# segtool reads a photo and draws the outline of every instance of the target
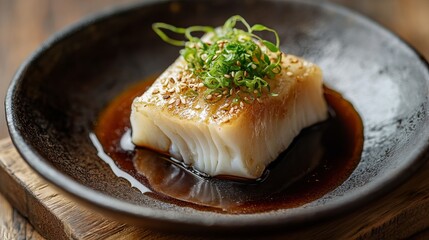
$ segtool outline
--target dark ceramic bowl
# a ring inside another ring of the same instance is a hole
[[[330,4],[299,1],[222,1],[146,2],[138,5],[106,12],[84,21],[56,35],[48,41],[21,66],[13,80],[6,98],[7,119],[11,137],[21,155],[39,174],[64,191],[103,213],[125,221],[168,230],[225,231],[258,231],[271,228],[302,226],[328,219],[358,208],[387,192],[413,174],[426,159],[428,151],[429,125],[428,107],[429,85],[428,65],[416,52],[394,35],[365,18],[347,10]],[[221,25],[230,15],[241,14],[251,23],[261,23],[277,29],[282,39],[282,50],[301,56],[320,65],[324,72],[326,84],[338,91],[355,106],[362,118],[364,126],[364,146],[361,162],[348,179],[337,188],[319,199],[300,207],[264,213],[243,215],[232,215],[201,211],[162,202],[140,193],[131,187],[128,182],[115,176],[108,166],[97,157],[97,151],[89,137],[100,111],[116,96],[128,86],[164,69],[178,56],[178,49],[163,42],[153,33],[151,26],[152,22],[161,21],[181,26],[196,25]]]

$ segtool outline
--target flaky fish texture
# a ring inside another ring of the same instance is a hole
[[[273,79],[267,80],[273,94],[265,93],[258,97],[238,92],[220,92],[208,95],[204,92],[208,89],[194,76],[187,69],[187,62],[180,56],[153,84],[142,96],[136,98],[132,105],[131,121],[132,129],[132,140],[136,145],[146,147],[161,152],[166,153],[192,167],[211,176],[227,175],[252,179],[259,178],[268,164],[277,158],[280,153],[285,150],[302,129],[328,118],[328,112],[327,105],[323,96],[322,73],[319,67],[295,56],[283,54],[281,65],[283,70]]]

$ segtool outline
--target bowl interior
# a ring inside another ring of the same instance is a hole
[[[426,63],[409,47],[396,37],[369,21],[344,9],[326,4],[307,3],[300,1],[192,1],[149,3],[104,14],[81,23],[57,35],[43,46],[21,69],[16,76],[8,95],[8,118],[11,135],[19,150],[32,167],[62,189],[106,211],[118,212],[131,218],[138,222],[150,219],[168,223],[179,222],[194,225],[243,226],[302,223],[316,219],[335,214],[363,203],[379,195],[404,179],[424,161],[421,156],[426,149],[428,135],[428,72]],[[282,40],[282,51],[304,57],[323,68],[325,84],[336,90],[352,103],[360,114],[364,124],[364,148],[361,162],[349,178],[340,186],[323,197],[301,207],[262,214],[243,215],[225,215],[186,208],[158,201],[133,189],[128,182],[115,176],[107,164],[99,159],[95,148],[89,137],[99,114],[111,100],[129,86],[153,74],[162,72],[178,55],[178,49],[161,41],[151,29],[151,23],[161,21],[179,26],[200,25],[221,25],[229,16],[240,14],[252,24],[261,23],[277,30]]]

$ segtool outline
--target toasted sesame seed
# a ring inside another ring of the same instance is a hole
[[[293,76],[293,74],[294,73],[290,72],[285,73],[288,75],[286,76]]]
[[[171,96],[169,95],[163,95],[163,97],[162,95],[163,99],[167,99]]]
[[[170,83],[175,83],[175,82],[174,78],[169,78]]]
[[[244,103],[242,102],[240,102],[240,107],[243,108],[244,107]]]
[[[240,66],[241,64],[240,60],[239,62],[238,60],[236,63],[237,66]]]
[[[221,93],[224,95],[228,94],[228,90],[225,90]]]
[[[153,90],[152,94],[158,94],[160,92],[158,91],[160,90],[156,89],[154,90]]]
[[[200,105],[196,105],[195,108],[196,110],[197,108],[197,110],[201,108],[201,106]]]
[[[180,96],[180,100],[182,104],[186,104],[186,99],[184,97]]]
[[[251,67],[252,69],[256,69],[258,67],[254,64],[252,64]]]
[[[207,101],[208,100],[212,99],[212,95],[210,94],[206,96]]]
[[[180,99],[176,99],[175,104],[177,106],[181,103]]]
[[[230,77],[231,79],[231,75],[227,74],[224,74],[224,77],[229,79]]]
[[[229,105],[229,103],[227,103],[223,104],[220,108],[220,109],[224,109],[228,107]]]
[[[173,98],[169,100],[168,103],[170,105],[174,103],[175,102],[175,98],[174,100]]]
[[[169,93],[174,93],[175,91],[175,89],[173,88],[171,88],[167,90]]]
[[[198,86],[200,88],[204,87],[204,83],[199,83]]]
[[[303,74],[304,77],[308,77],[309,75],[309,73],[307,72]]]
[[[256,90],[254,90],[253,93],[257,94],[259,92]]]
[[[298,63],[299,60],[296,58],[291,58],[290,61],[292,63]]]

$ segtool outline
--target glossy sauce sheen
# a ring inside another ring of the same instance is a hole
[[[164,155],[144,148],[135,147],[131,142],[130,115],[133,98],[142,95],[154,80],[155,76],[130,88],[111,102],[101,115],[95,129],[95,133],[105,152],[116,164],[118,168],[127,173],[152,191],[144,193],[159,200],[203,210],[234,214],[243,213],[254,213],[296,207],[308,203],[321,197],[338,186],[347,179],[359,162],[363,144],[363,128],[361,119],[350,103],[343,99],[341,95],[325,87],[325,98],[330,106],[331,116],[328,120],[303,130],[286,151],[281,154],[274,162],[269,165],[261,179],[252,181],[241,181],[225,178],[204,178]]]

